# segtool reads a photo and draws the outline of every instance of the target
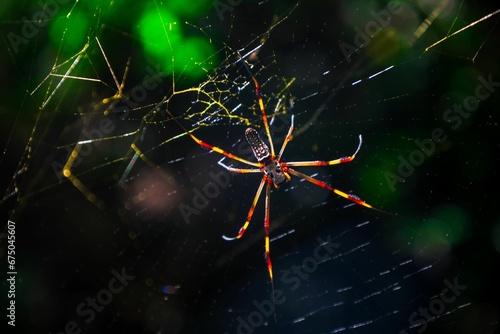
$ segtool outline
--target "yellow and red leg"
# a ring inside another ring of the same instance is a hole
[[[235,168],[227,165],[222,162],[223,158],[222,159],[218,161],[218,164],[230,172],[241,174],[246,173],[262,173],[262,169],[260,168],[242,168],[244,169],[239,168]]]
[[[376,208],[362,200],[358,197],[354,195],[348,194],[333,187],[322,181],[316,179],[307,175],[286,167],[285,171],[291,174],[301,178],[305,180],[322,188],[328,189],[330,191],[338,195],[359,205],[381,212],[388,213],[384,211]]]
[[[271,135],[270,130],[268,119],[266,114],[263,100],[260,85],[255,77],[251,72],[249,67],[248,66],[244,60],[243,63],[252,79],[254,83],[257,97],[258,103],[262,118],[262,120],[268,140],[270,146],[271,154],[271,159],[275,159],[275,154],[274,147]]]
[[[239,157],[231,153],[225,151],[218,147],[209,144],[199,139],[190,132],[188,132],[189,136],[198,144],[201,146],[206,148],[223,155],[231,159],[244,163],[248,165],[254,166],[259,168],[263,167],[264,164],[259,162],[253,162]]]
[[[315,166],[326,166],[340,164],[349,162],[353,161],[356,155],[360,149],[362,144],[362,137],[363,136],[359,135],[359,142],[358,147],[354,153],[350,156],[344,157],[341,158],[328,161],[308,161],[286,162],[282,164],[285,166],[300,167]]]
[[[272,182],[270,178],[266,178],[266,182],[267,184],[266,188],[265,203],[265,215],[264,219],[265,241],[265,257],[267,262],[267,266],[271,282],[273,284],[273,277],[272,264],[270,254],[270,240],[269,236],[270,218],[270,191]]]
[[[292,115],[291,118],[291,124],[287,134],[281,148],[276,160],[278,161],[276,162],[280,162],[281,157],[284,151],[286,146],[288,143],[292,138],[292,134],[294,127],[294,115]]]
[[[168,111],[167,111],[176,123],[189,135],[191,139],[199,145],[206,148],[218,153],[226,157],[243,163],[255,167],[262,168],[265,164],[258,162],[253,162],[243,158],[239,157],[220,148],[216,146],[207,143],[201,140],[195,136],[192,132],[188,130]],[[250,171],[253,172],[255,171]]]
[[[255,208],[257,204],[259,198],[262,192],[263,187],[266,182],[267,178],[265,175],[262,179],[258,188],[252,204],[248,212],[247,219],[244,224],[240,229],[237,236],[235,237],[231,237],[223,236],[223,239],[228,240],[233,240],[241,238],[245,232],[253,216]]]

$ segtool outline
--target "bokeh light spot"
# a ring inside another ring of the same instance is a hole
[[[440,222],[436,228],[439,228],[446,237],[450,244],[455,245],[459,243],[463,240],[465,233],[468,228],[468,218],[466,214],[458,206],[452,205],[443,205],[436,209],[432,216]]]
[[[176,72],[184,74],[193,78],[197,78],[205,74],[205,66],[204,66],[206,59],[210,57],[214,52],[212,46],[205,40],[198,38],[190,38],[183,41],[183,44],[174,56],[174,68]]]
[[[202,0],[191,0],[187,6],[186,1],[182,0],[170,0],[168,3],[169,8],[174,12],[179,15],[183,15],[191,17],[196,17],[201,15],[206,12],[209,7],[212,3],[212,1]]]
[[[54,20],[51,24],[49,33],[52,45],[56,48],[60,48],[61,51],[71,53],[77,52],[82,49],[87,41],[88,27],[88,22],[86,17],[79,13],[74,13],[68,17],[62,16]]]
[[[182,38],[182,32],[178,24],[178,20],[176,16],[170,12],[165,10],[155,10],[147,10],[141,18],[138,25],[139,33],[145,52],[150,56],[157,59],[164,58],[170,58],[172,50],[175,50],[179,45]]]
[[[174,71],[178,74],[193,78],[198,78],[206,73],[204,63],[214,52],[213,47],[204,39],[193,37],[183,31],[182,26],[177,16],[173,12],[163,9],[158,10],[156,8],[145,12],[139,21],[138,30],[146,55],[152,58],[152,60],[160,64],[161,69],[171,75]]]

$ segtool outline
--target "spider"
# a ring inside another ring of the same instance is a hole
[[[224,158],[217,163],[230,172],[242,174],[247,173],[262,173],[263,175],[247,215],[247,219],[235,237],[223,236],[223,239],[229,241],[242,238],[252,219],[256,206],[265,186],[265,212],[264,219],[265,241],[265,258],[270,279],[273,285],[273,274],[270,250],[269,228],[270,224],[270,193],[272,185],[276,188],[290,180],[292,175],[305,180],[315,185],[328,190],[344,198],[357,204],[381,212],[385,212],[372,206],[353,194],[349,194],[335,188],[324,182],[295,170],[291,167],[328,166],[352,162],[362,145],[362,136],[359,134],[359,143],[357,149],[352,155],[328,161],[306,161],[284,162],[281,158],[288,143],[292,138],[292,133],[294,129],[294,116],[291,117],[291,124],[278,154],[276,155],[261,92],[261,88],[257,80],[244,60],[243,62],[254,84],[262,121],[269,145],[264,142],[256,130],[250,127],[245,130],[245,138],[252,150],[257,162],[247,160],[201,140],[181,125],[187,133],[198,145],[220,154],[227,158],[240,162],[253,168],[234,168],[223,163]]]

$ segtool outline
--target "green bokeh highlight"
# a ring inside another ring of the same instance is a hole
[[[394,131],[389,135],[369,138],[374,147],[390,147],[393,151],[384,151],[363,149],[362,153],[366,156],[367,165],[360,165],[357,171],[360,176],[360,186],[363,193],[370,194],[375,194],[385,201],[391,203],[396,202],[399,198],[412,191],[416,184],[418,177],[414,171],[408,178],[400,175],[399,170],[401,163],[400,157],[406,159],[410,153],[418,147],[412,141],[405,139],[405,132]],[[369,204],[375,205],[373,202]]]
[[[160,65],[161,69],[167,74],[171,74],[175,71],[176,75],[186,76],[192,78],[198,78],[206,74],[206,61],[214,54],[214,50],[211,44],[205,39],[190,36],[184,31],[188,26],[180,22],[178,16],[174,13],[166,9],[159,9],[155,8],[150,10],[146,10],[139,20],[138,31],[145,52],[147,56]]]
[[[458,206],[452,205],[442,205],[432,214],[432,218],[437,222],[434,224],[429,224],[428,228],[430,232],[442,234],[452,246],[456,245],[462,242],[468,228],[468,216]]]
[[[50,40],[52,45],[63,52],[71,53],[75,53],[83,49],[84,46],[87,42],[87,38],[89,27],[89,22],[85,15],[74,11],[69,17],[63,16],[56,18],[51,24],[49,30]]]
[[[206,73],[204,63],[214,52],[211,44],[207,41],[203,39],[195,37],[192,37],[184,40],[174,59],[174,67],[177,72],[182,71],[182,74],[192,77],[197,77]]]
[[[437,207],[424,221],[410,218],[404,218],[401,220],[400,231],[405,240],[410,240],[415,256],[421,257],[421,256],[434,258],[442,256],[442,253],[450,251],[452,247],[458,245],[464,241],[465,236],[469,234],[470,220],[468,216],[462,209],[455,205],[450,204]],[[424,252],[420,251],[423,249],[427,250]]]
[[[390,27],[387,27],[371,38],[368,44],[364,46],[363,51],[381,65],[388,66],[398,62],[402,62],[407,57],[408,47],[404,42],[405,36],[395,29]]]
[[[192,0],[188,2],[184,0],[169,0],[167,5],[173,12],[180,16],[198,17],[199,16],[206,12],[208,8],[212,5],[212,1],[206,0]]]
[[[178,18],[171,12],[164,10],[152,10],[145,12],[139,21],[139,33],[145,52],[149,55],[156,58],[164,57],[171,53],[171,49],[176,49],[181,45],[182,33],[180,27],[178,24]]]
[[[403,187],[408,187],[405,179],[405,184],[399,183],[396,184],[393,189],[390,184],[390,173],[397,175],[397,170],[392,161],[393,157],[388,155],[383,158],[379,156],[377,161],[375,160],[376,164],[370,164],[369,168],[362,168],[359,170],[360,176],[360,185],[364,193],[369,194],[377,194],[378,197],[390,203],[394,202],[402,195],[401,192]]]

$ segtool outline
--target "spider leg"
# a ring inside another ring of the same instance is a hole
[[[231,153],[227,152],[220,148],[207,143],[201,140],[195,136],[192,132],[194,130],[188,130],[175,118],[171,112],[167,110],[167,112],[173,119],[190,137],[194,141],[199,145],[206,148],[216,152],[226,157],[243,163],[252,166],[260,168],[264,166],[264,164],[259,162],[253,162],[239,157]]]
[[[225,156],[228,158],[238,161],[251,166],[260,167],[258,168],[263,167],[264,164],[259,162],[252,162],[248,160],[239,157],[231,153],[225,151],[218,147],[209,144],[199,139],[190,132],[188,132],[189,136],[198,144],[201,146],[209,149]]]
[[[264,176],[262,179],[258,188],[252,204],[248,212],[247,219],[243,226],[240,229],[237,236],[236,237],[232,237],[222,236],[224,240],[228,240],[229,241],[241,238],[245,232],[253,216],[254,211],[259,198],[261,194],[262,190],[267,178]]]
[[[256,92],[260,110],[262,115],[262,119],[268,139],[270,145],[271,153],[271,158],[275,157],[274,147],[271,135],[268,121],[263,102],[260,85],[259,84],[256,78],[252,75],[252,78],[254,82],[256,90]]]
[[[262,116],[262,119],[268,140],[270,146],[271,154],[271,159],[274,159],[275,155],[274,147],[270,131],[268,119],[265,110],[260,85],[255,77],[250,70],[250,69],[245,61],[243,61],[243,63],[254,83],[258,102],[260,111]]]
[[[353,160],[360,149],[362,144],[362,137],[363,136],[359,135],[359,142],[358,146],[356,150],[351,156],[343,157],[338,159],[327,161],[307,161],[289,162],[285,162],[281,164],[284,166],[324,166],[340,164],[350,162]]]
[[[384,211],[376,208],[367,203],[356,196],[351,194],[348,194],[333,187],[324,182],[297,171],[290,168],[286,168],[286,171],[311,183],[323,188],[327,189],[332,192],[359,205],[378,211],[384,213],[388,213]]]
[[[291,118],[291,124],[288,132],[283,143],[279,153],[276,160],[279,162],[284,151],[286,146],[291,139],[292,138],[292,134],[294,127],[294,115],[292,115]]]
[[[237,173],[257,173],[262,172],[262,170],[257,168],[249,168],[245,169],[235,168],[230,166],[223,163],[223,160],[226,158],[222,158],[222,159],[218,161],[218,164],[230,172]]]
[[[271,282],[273,282],[273,277],[272,264],[270,254],[270,241],[269,237],[270,215],[270,195],[271,183],[272,183],[271,179],[267,178],[267,182],[265,198],[265,215],[264,219],[265,239],[265,257],[267,262],[267,266]]]

